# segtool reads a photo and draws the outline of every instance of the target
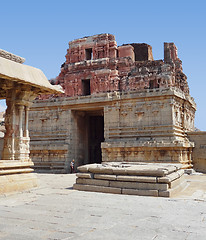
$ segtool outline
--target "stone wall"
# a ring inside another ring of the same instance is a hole
[[[185,137],[184,130],[189,129],[193,130],[194,122],[194,107],[193,102],[188,100],[186,105],[184,105],[183,95],[174,92],[168,89],[163,89],[165,90],[146,92],[141,94],[135,98],[129,99],[125,97],[125,99],[119,102],[114,102],[105,108],[105,141],[102,145],[103,161],[152,162],[180,162],[184,164],[188,163],[191,153],[191,144]],[[190,114],[186,112],[187,107],[191,110]]]
[[[45,169],[55,172],[68,172],[70,162],[75,158],[75,166],[79,166],[85,164],[90,163],[88,149],[89,141],[88,130],[89,132],[88,119],[92,114],[104,116],[104,140],[101,145],[102,153],[102,161],[106,162],[110,161],[144,162],[169,162],[186,164],[187,165],[191,163],[191,152],[193,145],[185,136],[186,129],[193,130],[194,124],[194,119],[195,105],[192,99],[184,94],[181,90],[169,88],[155,89],[125,93],[121,93],[99,94],[95,97],[87,96],[68,98],[59,98],[54,101],[48,100],[37,100],[31,109],[29,125],[31,138],[31,158],[38,169]]]
[[[68,166],[67,162],[68,156],[68,139],[70,132],[70,110],[65,109],[60,106],[52,108],[46,107],[45,106],[41,107],[39,108],[33,108],[29,115],[29,123],[31,139],[31,151],[30,156],[40,168],[45,168],[51,171],[54,167],[56,170],[61,169],[66,169],[61,172],[68,171]]]
[[[190,141],[194,142],[195,146],[192,153],[192,162],[194,166],[194,169],[197,171],[206,173],[206,132],[199,131],[197,132],[188,132],[188,137],[190,140]]]

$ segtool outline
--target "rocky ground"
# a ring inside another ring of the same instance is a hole
[[[78,191],[71,189],[76,178],[75,174],[38,174],[39,182],[39,187],[25,192],[0,197],[0,239],[10,240],[55,239],[96,239],[112,239],[116,240],[121,239],[142,239],[146,240],[163,239],[174,239],[176,240],[191,239],[205,240],[206,232],[206,175],[195,175],[187,176],[186,178],[189,185],[185,191],[174,198],[163,198],[97,193]]]

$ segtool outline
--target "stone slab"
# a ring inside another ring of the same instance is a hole
[[[0,169],[6,169],[15,168],[19,168],[30,167],[34,165],[33,162],[27,162],[29,161],[23,162],[15,160],[0,160]]]
[[[156,177],[144,176],[124,176],[118,175],[117,177],[117,181],[127,181],[131,182],[129,181],[134,182],[146,182],[155,183],[157,182],[157,178]]]
[[[168,176],[157,178],[157,182],[162,183],[169,183],[175,180],[176,178],[177,180],[180,176],[181,175],[177,173],[179,172],[173,172],[173,173],[166,175]]]
[[[121,189],[119,188],[110,187],[100,186],[90,185],[74,184],[73,187],[75,190],[86,191],[98,192],[107,193],[117,194],[121,194]]]
[[[117,178],[117,176],[115,175],[99,174],[94,174],[94,178],[97,179],[110,180],[114,180],[114,182]]]
[[[94,176],[90,173],[78,173],[75,175],[79,178],[81,178],[92,179],[93,177]]]
[[[25,173],[29,173],[33,172],[33,169],[31,168],[16,168],[14,169],[0,170],[0,175],[16,174],[19,173],[20,174]]]
[[[124,164],[124,165],[120,163],[119,164],[105,163],[103,164],[89,164],[82,166],[78,167],[78,171],[83,172],[87,172],[101,174],[106,174],[113,175],[111,174],[118,175],[124,175],[141,176],[145,176],[162,177],[167,175],[177,170],[179,166],[173,165],[159,164]]]
[[[93,173],[106,174],[113,174],[113,169],[109,167],[98,166],[96,167],[91,167],[89,168],[89,172]]]
[[[173,181],[169,183],[169,188],[173,189],[174,188],[181,184],[181,183],[185,181],[185,179],[184,175],[180,177],[181,178],[176,179]]]
[[[128,189],[122,189],[122,194],[132,195],[147,196],[151,196],[158,197],[158,190],[144,190]]]
[[[171,188],[166,191],[159,191],[158,194],[159,197],[174,197],[179,193],[185,189],[188,185],[186,181],[182,181],[182,183],[177,185],[177,186],[171,189]]]
[[[109,181],[105,180],[89,179],[77,178],[76,181],[77,184],[94,185],[99,186],[109,186]]]
[[[84,173],[89,172],[89,167],[92,168],[92,167],[95,168],[99,166],[99,164],[94,164],[90,165],[92,164],[86,164],[88,165],[83,165],[78,167],[77,169],[79,172],[83,172]]]
[[[127,168],[127,173],[128,175],[145,176],[164,176],[168,174],[168,170],[167,169],[159,168],[155,168],[151,166],[139,167],[140,166],[136,167],[133,167]]]
[[[153,183],[146,183],[130,182],[113,181],[110,181],[110,186],[113,187],[126,188],[130,189],[145,190],[159,190],[166,191],[168,188],[168,184],[164,184],[158,183],[160,184],[156,183],[157,184]]]

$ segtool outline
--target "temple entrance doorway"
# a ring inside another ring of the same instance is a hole
[[[74,119],[73,124],[73,132],[71,140],[72,147],[73,157],[71,156],[75,161],[77,166],[94,163],[102,163],[101,143],[104,142],[104,118],[103,109],[99,110],[80,111],[79,110],[73,111],[73,115]]]
[[[105,141],[104,140],[104,117],[102,116],[89,116],[89,133],[88,137],[89,157],[89,163],[101,163],[102,159],[101,148],[101,142]]]

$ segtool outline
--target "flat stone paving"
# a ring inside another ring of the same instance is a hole
[[[40,183],[39,187],[22,193],[14,194],[0,197],[0,239],[13,240],[18,240],[59,239],[63,240],[70,239],[77,239],[86,240],[92,239],[99,240],[103,239],[114,240],[124,239],[147,240],[171,239],[180,240],[191,239],[206,240],[206,175],[196,175],[186,176],[187,180],[190,184],[183,194],[178,195],[174,198],[163,198],[122,195],[77,191],[72,189],[76,177],[75,174],[38,174]]]

